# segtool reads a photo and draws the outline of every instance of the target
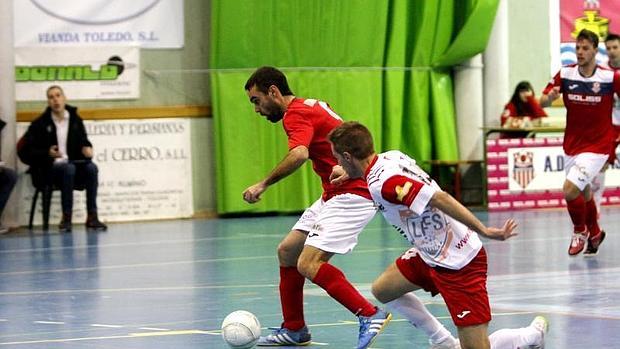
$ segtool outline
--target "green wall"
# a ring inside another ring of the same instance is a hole
[[[526,80],[530,81],[538,96],[554,73],[550,71],[550,63],[551,59],[550,52],[549,11],[549,0],[542,1],[538,0],[520,0],[516,1],[502,0],[508,2],[509,42],[509,77],[510,95],[519,81]]]
[[[210,105],[209,74],[205,71],[195,71],[208,68],[210,15],[211,0],[185,0],[185,47],[181,49],[151,50],[142,50],[141,55],[142,74],[141,79],[141,99],[126,101],[82,101],[75,103],[82,108],[93,108],[172,105]],[[515,86],[520,80],[529,80],[539,94],[553,72],[550,71],[549,1],[531,0],[523,0],[515,1],[507,0],[509,23],[509,86]],[[214,168],[212,119],[201,118],[192,120],[192,140],[194,187],[194,207],[196,211],[215,211],[214,186]],[[17,110],[44,109],[45,102],[28,103],[17,103]]]

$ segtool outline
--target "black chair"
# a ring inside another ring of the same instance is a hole
[[[33,223],[36,206],[37,201],[39,193],[42,193],[42,206],[43,226],[43,230],[48,230],[49,226],[49,214],[50,210],[52,193],[53,189],[51,185],[46,185],[41,188],[35,187],[35,192],[32,199],[30,215],[29,220],[29,230],[33,230]]]
[[[49,226],[49,219],[52,195],[54,190],[59,190],[61,189],[49,182],[49,173],[43,169],[31,167],[27,172],[31,174],[32,183],[35,190],[32,200],[29,221],[29,230],[33,230],[33,223],[36,206],[39,194],[42,196],[42,216],[43,220],[42,225],[43,231],[48,230]],[[80,171],[77,169],[74,185],[74,190],[82,191],[85,190],[85,186],[81,176],[79,175]],[[77,164],[82,164],[89,161],[78,160],[73,162]]]

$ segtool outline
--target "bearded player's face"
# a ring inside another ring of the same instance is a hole
[[[275,101],[275,97],[271,95],[262,92],[258,90],[256,86],[253,86],[246,92],[250,101],[254,106],[255,112],[256,112],[264,116],[270,121],[274,123],[278,122],[282,119],[284,115],[284,111],[282,107]]]

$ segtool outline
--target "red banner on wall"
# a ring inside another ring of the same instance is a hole
[[[576,63],[575,50],[575,39],[578,33],[583,29],[588,29],[598,34],[600,39],[599,48],[599,52],[597,56],[597,62],[602,63],[607,62],[606,52],[603,40],[610,33],[620,34],[620,1],[588,0],[583,1],[569,0],[560,0],[560,43],[561,61],[562,65],[572,64]]]

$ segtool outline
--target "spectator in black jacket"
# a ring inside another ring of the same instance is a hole
[[[15,171],[10,168],[6,167],[0,159],[0,216],[2,215],[3,211],[17,180],[17,176]],[[6,227],[0,224],[0,234],[5,234],[10,230]],[[4,121],[0,120],[0,132],[6,124]]]
[[[86,225],[88,229],[106,230],[107,226],[98,220],[96,199],[98,184],[98,167],[91,161],[93,154],[92,145],[88,139],[83,122],[77,113],[77,108],[66,104],[66,98],[61,87],[54,85],[47,89],[48,106],[41,116],[32,122],[24,136],[29,152],[30,163],[34,182],[52,184],[61,189],[62,219],[59,226],[60,232],[70,232],[72,228],[72,218],[73,192],[76,182],[80,182],[86,190],[87,208],[88,215]]]

